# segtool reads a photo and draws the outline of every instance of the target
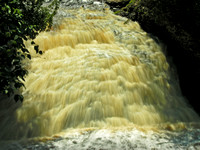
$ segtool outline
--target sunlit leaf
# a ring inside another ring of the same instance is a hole
[[[30,59],[31,59],[31,55],[29,54],[26,56]]]

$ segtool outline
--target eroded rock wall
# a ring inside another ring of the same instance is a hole
[[[170,1],[162,0],[132,0],[128,2],[123,0],[120,3],[119,1],[115,2],[110,0],[107,0],[107,4],[115,11],[115,13],[126,17],[134,21],[138,21],[144,30],[149,33],[153,35],[158,37],[167,47],[167,54],[169,58],[171,58],[176,67],[178,73],[180,84],[182,91],[183,95],[188,99],[190,103],[198,113],[200,113],[198,101],[199,101],[200,70],[200,40],[199,36],[200,32],[200,2],[196,0],[187,1],[185,0],[174,0]]]

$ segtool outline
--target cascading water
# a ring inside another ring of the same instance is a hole
[[[99,129],[100,132],[103,129],[115,130],[122,128],[142,128],[143,131],[152,129],[156,130],[168,128],[173,129],[182,129],[194,122],[199,122],[199,116],[189,107],[181,93],[177,82],[171,74],[169,65],[163,52],[162,47],[151,38],[142,30],[137,22],[127,21],[127,19],[113,14],[110,10],[105,8],[101,11],[83,8],[64,10],[65,16],[50,32],[43,32],[37,37],[35,41],[43,51],[43,55],[36,55],[30,43],[26,43],[32,55],[32,59],[24,62],[25,67],[28,69],[29,73],[25,80],[25,87],[22,91],[24,98],[23,104],[17,104],[8,109],[6,105],[10,106],[11,100],[1,101],[1,110],[0,115],[1,119],[0,126],[1,130],[0,135],[0,139],[23,139],[35,137],[50,136],[56,135],[59,136],[66,132],[77,129],[86,130]]]

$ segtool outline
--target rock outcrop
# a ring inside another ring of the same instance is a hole
[[[189,1],[183,0],[174,0],[170,1],[162,0],[130,0],[132,1],[125,0],[121,0],[115,1],[111,0],[107,0],[106,2],[116,14],[126,17],[134,21],[138,21],[143,29],[147,32],[153,35],[158,37],[167,47],[167,52],[168,58],[172,58],[172,60],[176,67],[177,73],[178,71],[179,80],[183,95],[187,98],[189,102],[196,111],[200,114],[199,106],[198,102],[199,98],[200,72],[200,37],[199,39],[200,31],[200,1],[194,0]]]

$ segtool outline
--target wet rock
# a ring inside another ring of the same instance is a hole
[[[105,4],[106,3],[110,6],[111,10],[112,10],[116,11],[125,6],[129,3],[129,0],[105,0]]]
[[[108,130],[95,130],[91,132],[87,132],[83,134],[78,134],[78,137],[72,134],[68,134],[68,138],[63,138],[62,140],[56,141],[52,140],[47,142],[42,143],[35,141],[33,144],[27,143],[24,146],[19,143],[16,144],[21,147],[19,149],[16,145],[7,149],[12,150],[20,149],[29,150],[50,150],[48,149],[55,150],[94,150],[92,149],[105,150],[111,149],[120,150],[129,149],[144,150],[148,149],[149,150],[160,150],[158,149],[167,150],[176,150],[178,149],[197,150],[200,148],[199,143],[200,137],[195,135],[200,133],[200,130],[192,130],[176,132],[162,132],[164,133],[150,132],[144,133],[138,130],[134,130],[123,132],[122,131],[112,132]]]
[[[197,143],[193,143],[188,146],[187,149],[190,150],[199,150],[200,148],[200,143],[198,141]]]
[[[130,3],[125,2],[125,0],[120,0],[116,2],[110,0],[105,1],[118,14],[126,17],[134,21],[138,21],[143,29],[147,32],[159,38],[163,42],[168,46],[166,51],[168,56],[176,66],[176,71],[178,72],[179,80],[183,95],[187,98],[194,109],[200,114],[198,100],[199,95],[200,75],[200,40],[199,36],[200,32],[200,17],[200,2],[196,0],[193,0],[189,2],[184,0],[185,1],[177,0],[172,1],[160,0],[138,0],[130,1]],[[120,7],[122,9],[119,11]]]
[[[77,144],[77,141],[73,141],[74,144]]]

